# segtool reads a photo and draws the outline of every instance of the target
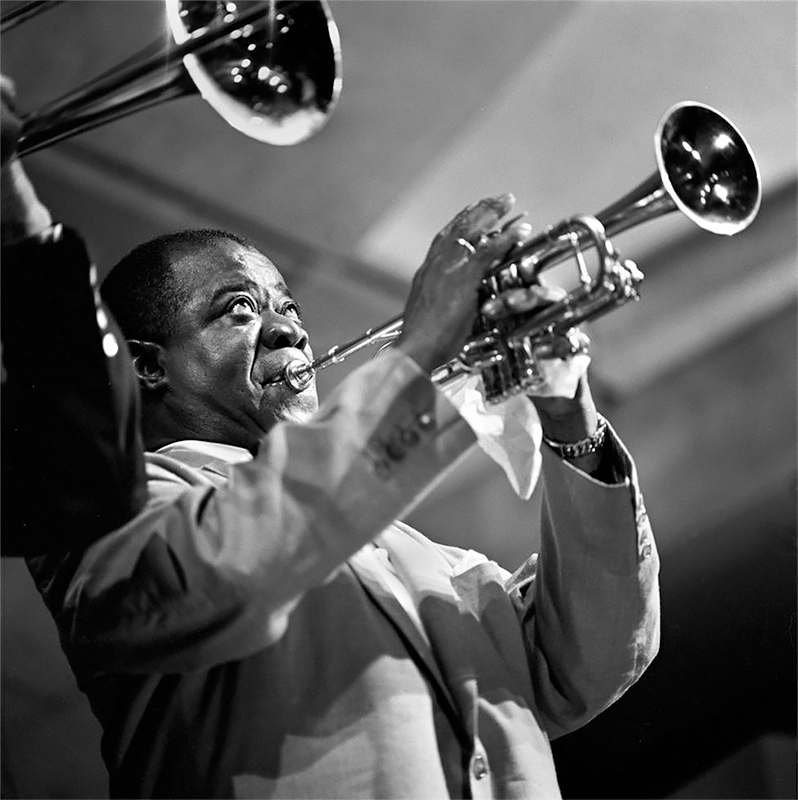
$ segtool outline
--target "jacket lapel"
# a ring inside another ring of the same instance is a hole
[[[429,642],[425,639],[396,596],[386,584],[376,554],[368,547],[362,549],[349,559],[348,564],[366,591],[407,642],[409,651],[435,687],[445,709],[452,719],[468,719],[474,708],[474,687],[463,681],[462,668],[469,673],[468,660],[462,660],[462,628],[456,624],[458,597],[451,585],[449,565],[436,549],[394,526],[390,526],[376,539],[388,552],[399,578],[409,590],[413,603],[419,611]],[[201,470],[213,484],[222,485],[229,479],[230,462],[216,456],[186,448],[172,448],[167,455],[187,465]],[[467,720],[466,729],[471,732],[473,727]]]
[[[364,588],[376,604],[405,639],[411,655],[434,685],[438,694],[448,707],[449,715],[459,719],[459,708],[430,646],[393,592],[388,587],[382,575],[382,570],[376,562],[377,555],[367,546],[350,558],[348,564]]]
[[[449,695],[453,700],[468,733],[474,734],[477,690],[475,665],[471,648],[485,636],[473,615],[463,613],[459,597],[452,584],[452,568],[440,552],[420,537],[391,526],[376,539],[388,550],[399,577],[409,589],[431,644],[433,660]]]

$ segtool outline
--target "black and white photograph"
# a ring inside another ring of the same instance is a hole
[[[0,0],[0,161],[2,424],[0,431],[0,798],[239,798],[289,800],[544,800],[565,799],[784,800],[798,797],[798,491],[798,4],[793,0]]]

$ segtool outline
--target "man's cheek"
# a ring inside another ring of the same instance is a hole
[[[230,353],[214,353],[208,361],[207,366],[207,372],[209,376],[214,376],[216,380],[228,382],[240,382],[250,374],[250,370],[249,365],[246,361],[243,350],[240,349]]]

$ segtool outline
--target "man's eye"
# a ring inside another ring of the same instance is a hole
[[[237,314],[250,313],[257,313],[257,307],[254,301],[250,298],[245,296],[235,298],[229,305],[228,310],[229,312]]]
[[[291,318],[296,320],[300,320],[301,316],[301,310],[299,306],[296,302],[292,301],[284,306],[281,312],[282,316],[287,316]]]

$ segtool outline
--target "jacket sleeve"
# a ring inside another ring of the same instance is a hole
[[[551,738],[576,730],[615,701],[636,681],[657,653],[660,633],[658,572],[659,561],[633,462],[611,429],[609,438],[626,475],[619,484],[607,485],[593,479],[546,450],[543,461],[544,497],[539,558],[528,561],[513,577],[507,587],[520,608],[537,707]]]
[[[73,667],[144,671],[183,671],[249,656],[279,638],[296,603],[310,587],[318,586],[425,491],[446,468],[473,443],[473,434],[413,362],[395,351],[350,374],[307,424],[279,424],[263,440],[258,455],[250,462],[230,467],[230,480],[215,487],[187,468],[185,479],[169,471],[164,460],[154,462],[149,506],[135,520],[89,547],[76,569],[65,562],[60,569],[74,571],[65,582],[56,573],[49,586],[68,585],[62,599],[48,598]]]
[[[28,555],[83,546],[126,522],[142,507],[146,498],[144,454],[139,432],[138,391],[124,340],[100,300],[91,263],[83,242],[75,233],[64,228],[61,237],[47,242],[28,240],[3,248],[1,335],[3,351],[2,426],[3,458],[2,463],[3,555]]]

